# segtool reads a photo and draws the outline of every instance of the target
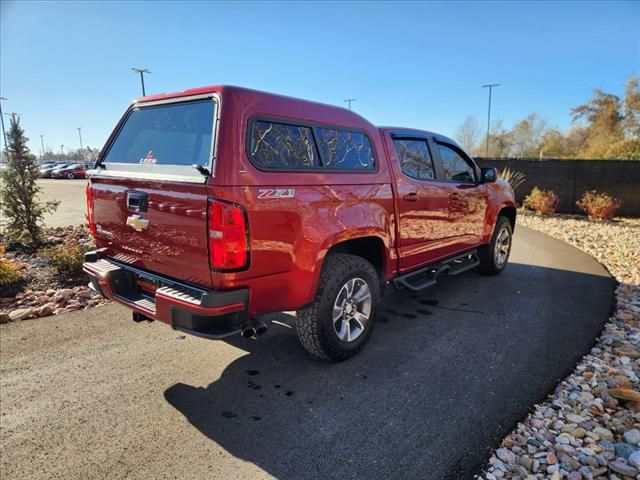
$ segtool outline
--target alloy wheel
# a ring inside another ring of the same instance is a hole
[[[510,251],[511,243],[511,236],[508,229],[506,227],[502,227],[498,233],[495,244],[494,250],[494,254],[495,262],[498,267],[502,267],[506,262]]]
[[[369,286],[366,281],[360,278],[352,278],[345,283],[339,291],[333,308],[332,321],[335,333],[339,339],[345,342],[352,342],[358,339],[364,331],[370,319],[372,304],[372,296]]]

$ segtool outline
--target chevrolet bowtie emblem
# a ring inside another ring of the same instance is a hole
[[[141,218],[137,214],[128,217],[126,221],[126,225],[131,226],[135,230],[139,232],[147,228],[149,224],[149,220]]]

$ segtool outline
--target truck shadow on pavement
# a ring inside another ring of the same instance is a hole
[[[292,316],[284,314],[266,316],[270,332],[256,340],[233,339],[229,343],[249,352],[227,367],[221,376],[205,388],[178,383],[165,390],[165,399],[197,429],[233,455],[254,464],[276,478],[368,478],[416,478],[439,479],[468,478],[486,461],[488,454],[535,403],[541,401],[591,347],[610,311],[614,282],[607,275],[580,273],[512,262],[501,277],[481,277],[473,272],[448,280],[421,294],[389,292],[380,306],[373,335],[365,349],[355,358],[340,364],[321,363],[308,357],[298,342]]]

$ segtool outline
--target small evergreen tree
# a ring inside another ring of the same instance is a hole
[[[8,136],[6,156],[8,161],[7,166],[0,174],[0,205],[5,241],[10,242],[17,242],[27,245],[38,245],[42,239],[42,222],[44,214],[55,211],[59,203],[58,201],[38,202],[38,196],[40,189],[36,182],[38,175],[38,168],[35,156],[31,154],[27,146],[28,138],[24,136],[24,131],[20,126],[18,118],[14,115],[11,120]]]

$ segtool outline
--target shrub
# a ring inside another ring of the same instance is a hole
[[[0,260],[0,287],[7,287],[17,282],[21,277],[19,270],[21,265],[18,265],[13,262],[5,260]]]
[[[561,199],[551,190],[547,191],[534,187],[529,195],[524,198],[523,205],[524,208],[535,211],[539,215],[550,215],[554,213]]]
[[[4,238],[10,242],[16,242],[28,245],[38,245],[42,239],[42,223],[44,215],[55,210],[59,202],[54,201],[40,202],[38,196],[40,189],[36,182],[39,174],[35,156],[31,154],[27,145],[28,138],[24,135],[24,131],[20,126],[18,117],[13,114],[6,140],[8,144],[5,151],[8,160],[7,169],[0,171],[0,212],[3,218]]]
[[[0,258],[0,287],[7,287],[15,283],[20,280],[21,276],[20,271],[23,267],[22,265],[11,260],[3,258]],[[4,246],[0,245],[0,255],[4,254],[5,250]]]
[[[498,178],[508,182],[511,186],[514,192],[524,183],[526,179],[526,175],[523,173],[518,171],[512,170],[508,167],[506,167],[499,172]]]
[[[617,211],[622,205],[621,201],[605,193],[599,193],[594,190],[594,191],[585,192],[580,200],[576,203],[579,208],[586,213],[591,220],[608,220],[612,219]]]
[[[56,270],[59,274],[63,275],[74,276],[82,273],[82,265],[84,261],[84,255],[87,249],[75,241],[68,241],[63,244],[43,249],[42,254]]]

